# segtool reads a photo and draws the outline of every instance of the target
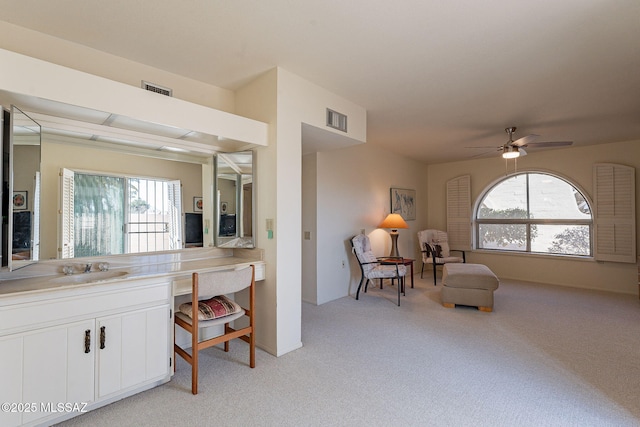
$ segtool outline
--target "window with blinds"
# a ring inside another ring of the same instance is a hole
[[[61,196],[59,250],[61,258],[161,251],[166,250],[182,248],[181,201],[180,181],[175,180],[167,180],[76,172],[64,168],[61,174]]]

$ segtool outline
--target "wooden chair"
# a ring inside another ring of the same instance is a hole
[[[418,232],[418,238],[420,245],[422,256],[422,262],[421,277],[422,279],[425,265],[429,264],[433,266],[434,286],[436,285],[437,277],[436,267],[445,265],[447,263],[466,263],[466,258],[465,251],[450,249],[448,242],[448,236],[446,232],[438,230],[423,230]],[[461,257],[451,255],[451,252],[461,252]]]
[[[229,352],[229,341],[238,338],[249,343],[250,356],[249,363],[250,368],[255,368],[254,308],[255,304],[255,266],[250,266],[232,270],[217,271],[202,273],[192,273],[192,299],[190,303],[180,304],[180,310],[174,315],[175,325],[179,326],[191,334],[191,354],[177,344],[174,344],[174,361],[176,353],[192,366],[192,394],[198,394],[198,352],[202,350],[224,342],[224,351]],[[249,287],[249,308],[244,308],[223,296],[240,291]],[[219,327],[224,324],[224,334],[205,340],[200,341],[200,329],[215,327]],[[236,330],[230,326],[231,322],[244,316],[248,317],[249,322],[248,326]]]

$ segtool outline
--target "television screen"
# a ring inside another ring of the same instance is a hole
[[[236,232],[236,214],[220,214],[220,228],[219,235],[224,237],[235,236]]]
[[[31,247],[31,211],[24,211],[22,212],[13,212],[13,250],[19,250],[17,251],[28,249]]]
[[[194,213],[185,213],[185,244],[203,244],[203,229],[202,214]]]

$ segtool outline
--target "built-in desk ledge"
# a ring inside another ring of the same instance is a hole
[[[161,276],[166,276],[174,280],[188,279],[193,272],[228,268],[248,264],[256,264],[256,280],[264,280],[264,253],[263,249],[213,248],[190,248],[186,249],[159,253],[151,253],[118,255],[72,259],[42,261],[14,271],[0,273],[0,298],[18,293],[31,293],[86,286]],[[65,276],[63,269],[65,265],[72,265],[77,273]],[[99,271],[99,263],[108,263],[109,267],[107,271]],[[87,264],[92,264],[90,273],[81,272]]]

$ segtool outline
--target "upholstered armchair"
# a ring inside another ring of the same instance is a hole
[[[368,285],[370,280],[379,279],[381,287],[384,279],[398,279],[398,306],[400,306],[400,299],[401,291],[404,292],[404,278],[406,274],[406,266],[402,264],[402,257],[397,257],[398,263],[394,262],[394,257],[386,257],[380,260],[373,254],[368,236],[360,233],[351,239],[352,251],[356,257],[361,271],[361,277],[356,295],[356,300],[359,300],[359,292],[364,282],[365,286],[364,291],[366,293]]]
[[[433,269],[434,285],[436,285],[437,277],[437,271],[436,267],[448,263],[466,263],[466,258],[465,251],[461,250],[452,250],[449,246],[447,233],[443,231],[430,229],[424,230],[418,232],[418,238],[420,245],[422,257],[421,279],[423,276],[425,265],[432,265]],[[451,252],[456,252],[461,253],[461,256],[452,256]]]

